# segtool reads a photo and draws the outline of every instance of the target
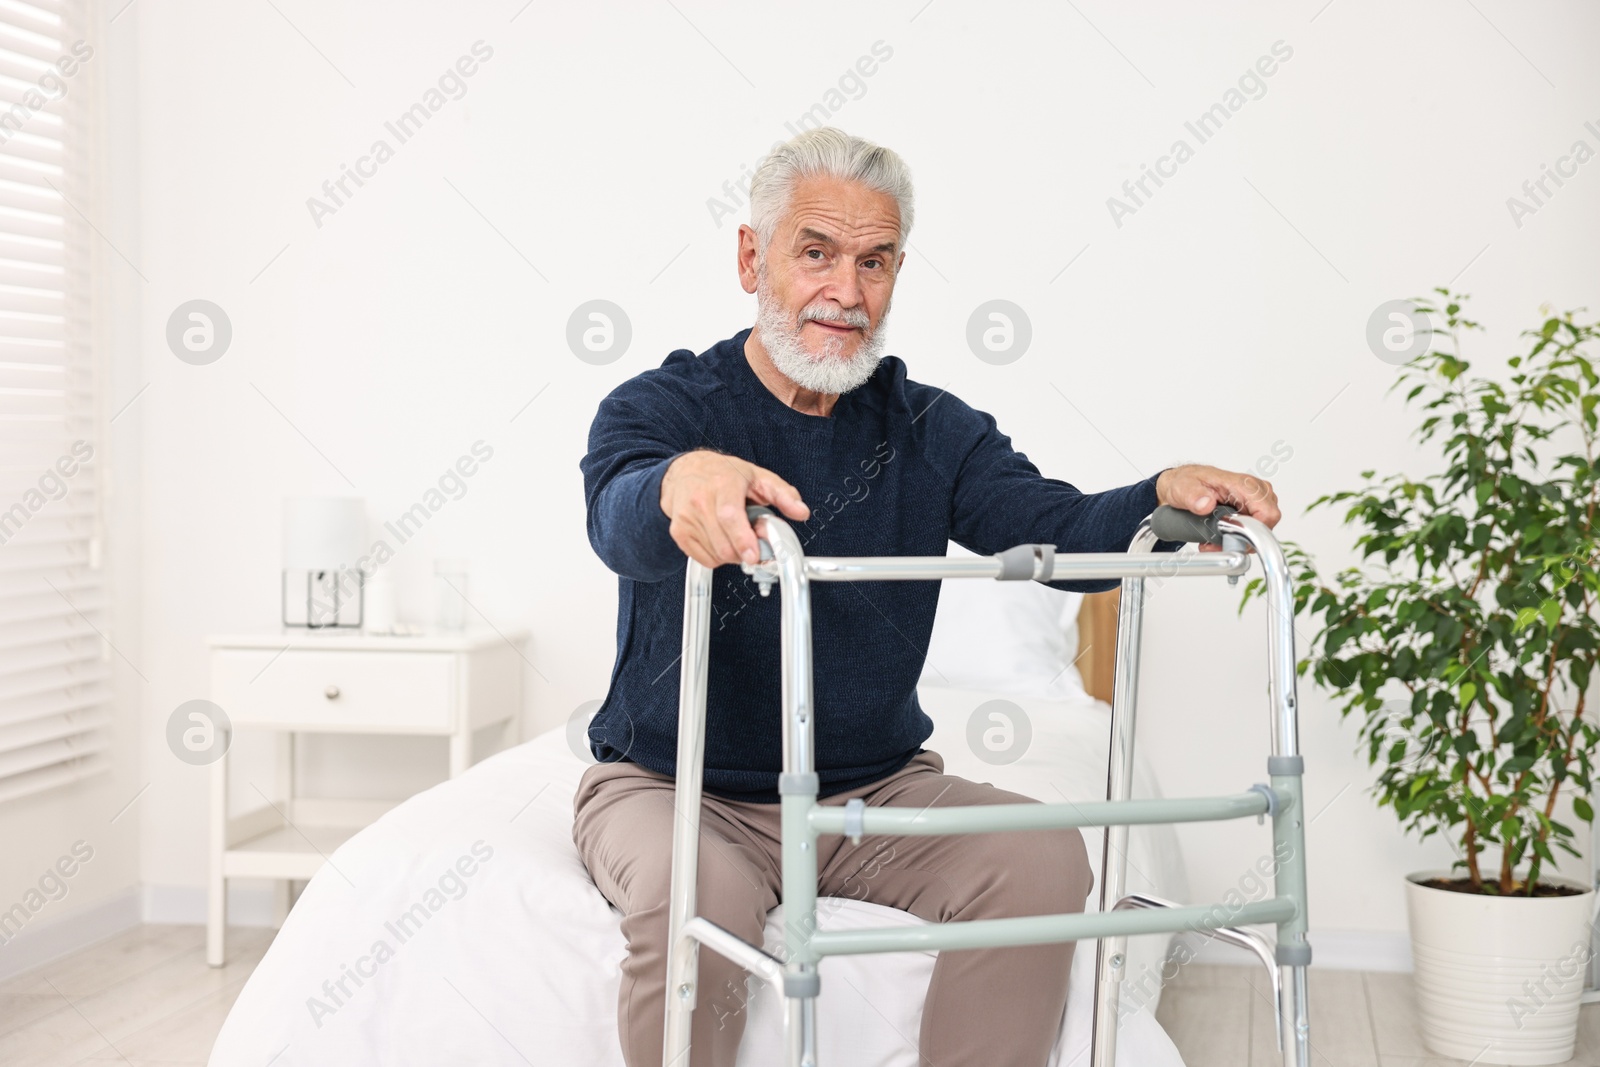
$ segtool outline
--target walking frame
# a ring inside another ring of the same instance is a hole
[[[1113,1067],[1128,935],[1198,931],[1253,951],[1270,972],[1276,997],[1278,1042],[1284,1067],[1311,1067],[1306,972],[1311,959],[1307,923],[1301,756],[1298,751],[1293,595],[1284,553],[1268,527],[1225,506],[1204,517],[1164,505],[1141,521],[1127,553],[1057,553],[1052,545],[1022,545],[988,557],[806,557],[791,527],[767,507],[748,507],[761,547],[760,562],[742,565],[766,596],[775,582],[781,591],[781,670],[783,770],[779,776],[785,946],[781,959],[695,914],[713,571],[688,560],[683,632],[663,1064],[687,1067],[702,944],[782,989],[787,1067],[817,1067],[815,1016],[821,958],[828,955],[996,947],[1097,939],[1096,980],[1090,1067]],[[820,805],[814,764],[810,582],[942,579],[1046,580],[1121,579],[1107,801],[959,806],[918,810],[897,806]],[[1251,549],[1263,568],[1269,611],[1268,639],[1272,753],[1266,762],[1270,785],[1258,783],[1232,795],[1165,799],[1130,799],[1144,584],[1148,577],[1226,575],[1232,585],[1250,568]],[[1070,913],[852,930],[818,930],[816,842],[821,835],[930,835],[1087,826],[1105,827],[1098,913]],[[1234,904],[1184,905],[1140,894],[1124,895],[1128,825],[1228,820],[1252,816],[1273,821],[1273,897]],[[1216,544],[1217,553],[1152,553],[1156,539]],[[1248,925],[1276,924],[1275,944]]]

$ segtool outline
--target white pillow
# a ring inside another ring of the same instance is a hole
[[[929,650],[919,685],[948,689],[973,690],[1006,696],[1063,701],[1086,699],[1081,676],[1074,664],[1079,652],[1077,616],[1084,594],[1054,589],[1038,582],[964,578],[943,581]],[[973,557],[974,553],[951,541],[946,552],[951,556]]]

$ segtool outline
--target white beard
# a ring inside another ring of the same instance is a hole
[[[867,333],[870,323],[865,312],[859,308],[842,311],[822,302],[803,308],[796,322],[791,322],[785,310],[772,292],[764,269],[758,275],[758,333],[769,358],[780,373],[803,389],[822,394],[839,395],[855,389],[872,377],[882,356],[888,312],[887,304],[877,329]],[[818,354],[808,350],[801,336],[802,324],[813,319],[846,323],[862,330],[864,335],[854,355],[843,358],[844,337],[829,337]]]

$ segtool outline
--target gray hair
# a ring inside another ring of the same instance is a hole
[[[913,191],[910,171],[898,153],[832,127],[823,127],[804,131],[787,142],[775,146],[759,163],[750,185],[751,226],[758,235],[758,255],[762,260],[779,221],[787,211],[798,180],[821,176],[860,182],[872,190],[894,197],[900,213],[899,244],[905,246],[913,221]]]

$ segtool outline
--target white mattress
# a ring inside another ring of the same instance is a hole
[[[407,800],[343,844],[308,885],[226,1019],[209,1060],[211,1067],[322,1065],[404,1067],[473,1064],[623,1066],[615,1023],[619,965],[626,954],[617,912],[596,889],[571,840],[572,799],[584,765],[560,728],[483,761],[464,774]],[[924,688],[921,697],[937,728],[926,746],[944,755],[947,771],[1048,801],[1104,799],[1109,710],[1103,703],[1013,700],[1029,718],[1033,737],[1023,759],[993,767],[967,750],[966,720],[988,694]],[[821,1067],[917,1067],[915,1041],[935,953],[827,957],[820,966],[818,1038]],[[1133,827],[1130,836],[1128,890],[1188,899],[1171,827]],[[1083,941],[1074,956],[1069,1003],[1050,1067],[1087,1067],[1096,943]],[[1182,1067],[1182,1058],[1154,1019],[1155,999],[1144,996],[1144,1007],[1124,1016],[1116,1062],[1127,1067]],[[759,1067],[781,1062],[781,997],[762,983],[754,994],[738,1064]],[[923,923],[911,914],[862,901],[826,897],[818,906],[822,929]],[[1156,972],[1171,937],[1153,934],[1129,942],[1130,978]],[[1088,908],[1098,906],[1100,830],[1084,830],[1097,879]],[[1134,795],[1160,795],[1141,760]],[[768,916],[769,944],[781,937],[781,907]],[[419,918],[403,938],[394,923],[408,911]]]

